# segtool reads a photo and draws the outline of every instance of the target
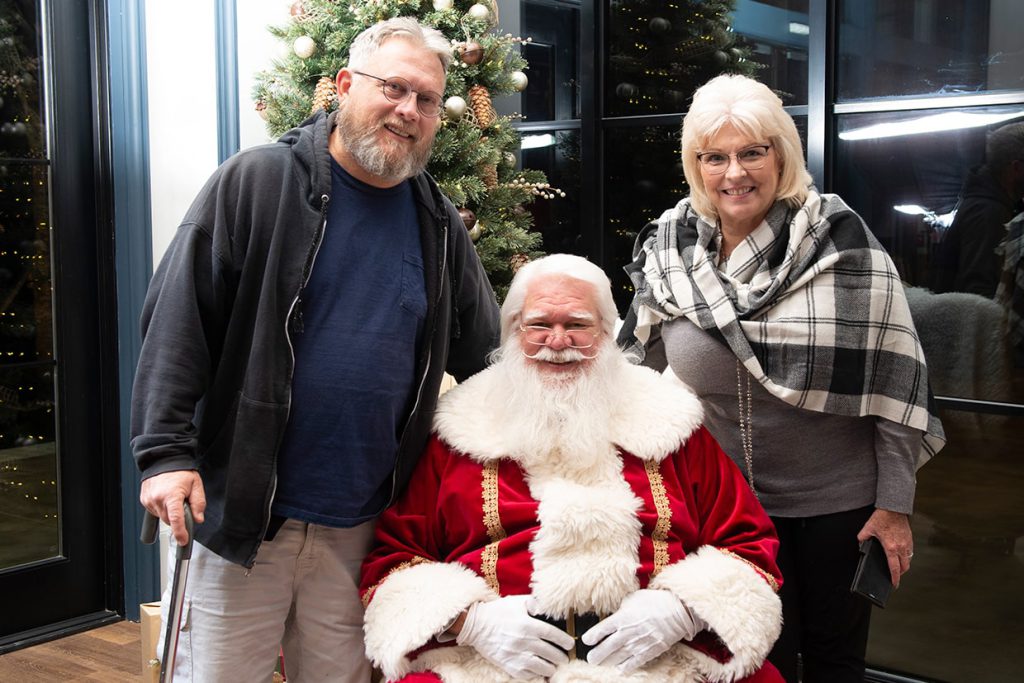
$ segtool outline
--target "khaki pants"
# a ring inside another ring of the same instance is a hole
[[[370,680],[370,667],[363,650],[363,610],[358,592],[360,565],[372,542],[373,521],[345,530],[287,520],[272,541],[262,543],[252,571],[227,561],[196,542],[189,567],[173,681],[191,682],[270,681],[282,646],[289,683],[317,682],[364,683]],[[161,616],[166,625],[170,584],[163,596]],[[175,554],[171,551],[168,576],[172,575]],[[163,628],[157,654],[162,658]]]

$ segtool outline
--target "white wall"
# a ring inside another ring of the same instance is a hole
[[[155,264],[159,261],[193,199],[218,164],[215,8],[211,0],[145,0],[153,257]],[[240,144],[242,148],[270,141],[263,122],[255,110],[251,92],[255,73],[271,67],[273,58],[284,48],[267,30],[268,25],[279,25],[289,20],[290,0],[238,0],[237,12]],[[161,524],[161,587],[166,587],[169,528]]]
[[[215,8],[211,0],[145,0],[151,190],[154,262],[158,262],[194,197],[218,164]],[[238,30],[239,119],[240,143],[243,148],[270,140],[252,102],[251,91],[255,73],[270,67],[274,56],[282,49],[266,29],[288,21],[291,0],[238,0],[237,18]]]

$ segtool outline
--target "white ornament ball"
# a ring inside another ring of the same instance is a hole
[[[461,96],[450,96],[445,102],[445,110],[448,117],[454,120],[460,120],[467,108],[467,103]]]
[[[312,56],[316,51],[316,45],[313,39],[308,36],[299,36],[293,43],[293,50],[296,55],[302,59],[306,59]]]
[[[514,71],[511,75],[513,86],[517,91],[521,92],[525,90],[528,84],[528,77],[521,71]]]
[[[490,9],[482,4],[478,3],[471,6],[468,11],[468,15],[472,18],[480,20],[488,20],[490,16]]]
[[[433,8],[437,11],[448,11],[452,9],[453,5],[453,0],[433,0]]]

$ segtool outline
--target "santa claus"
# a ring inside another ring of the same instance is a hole
[[[776,532],[738,470],[703,427],[701,405],[691,390],[648,369],[631,365],[613,343],[617,316],[607,277],[600,269],[578,256],[552,255],[527,264],[516,275],[502,309],[502,344],[491,367],[447,393],[438,405],[433,436],[403,496],[379,519],[375,545],[362,570],[367,654],[388,680],[468,682],[550,681],[555,682],[782,681],[765,658],[781,629]]]

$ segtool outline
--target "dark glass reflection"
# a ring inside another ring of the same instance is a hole
[[[738,2],[695,0],[668,3],[649,1],[613,0],[608,4],[607,15],[605,116],[627,116],[684,112],[694,90],[711,78],[722,73],[741,73],[760,80],[779,92],[786,105],[806,104],[807,82],[807,0],[760,2],[749,0]]]
[[[529,65],[529,86],[523,93],[522,111],[529,122],[579,119],[579,38],[580,12],[577,6],[525,0],[522,4],[522,33],[531,39],[521,50]]]
[[[1024,52],[1020,29],[1024,24],[1024,3],[981,0],[930,0],[926,2],[908,2],[904,0],[840,0],[838,7],[837,97],[840,101],[862,98],[976,93],[1024,88]]]
[[[687,194],[680,155],[680,130],[677,125],[628,128],[613,128],[606,131],[604,167],[605,171],[604,204],[606,222],[604,239],[605,269],[612,281],[614,295],[620,311],[625,311],[632,297],[632,287],[622,268],[631,261],[633,244],[640,229],[672,207]]]
[[[911,568],[884,610],[873,610],[867,659],[873,667],[894,671],[913,672],[912,678],[935,681],[984,681],[988,683],[1014,683],[1020,679],[1020,656],[1024,642],[1024,633],[1019,626],[1024,607],[1024,565],[1020,541],[1024,534],[1024,505],[1020,504],[1024,481],[1024,458],[1020,458],[1024,419],[943,410],[941,415],[947,438],[947,447],[920,469],[913,516],[914,556]]]
[[[580,218],[580,147],[578,129],[546,133],[533,132],[523,135],[522,167],[544,171],[549,184],[565,193],[565,197],[558,196],[553,199],[536,199],[529,208],[534,218],[534,231],[542,234],[543,240],[540,249],[546,253],[570,253],[582,255],[586,252],[581,243]]]
[[[40,75],[35,2],[8,0],[0,1],[0,570],[59,555],[58,496],[59,480],[55,447],[55,377],[49,206],[49,168],[45,161],[45,146],[40,109]]]
[[[1023,354],[1014,349],[1007,336],[1007,307],[989,291],[986,295],[969,291],[935,291],[956,239],[962,245],[972,240],[988,240],[991,259],[973,261],[969,268],[1003,269],[994,247],[1007,233],[1003,224],[971,226],[958,233],[951,230],[965,180],[985,161],[986,133],[1010,122],[1024,121],[1024,106],[935,111],[849,115],[840,117],[836,145],[836,191],[860,214],[891,255],[907,287],[907,296],[928,363],[933,390],[936,395],[1001,401],[1022,401]],[[953,121],[955,129],[920,132]],[[978,272],[979,276],[998,280],[991,272]]]
[[[52,359],[52,295],[50,275],[47,166],[14,162],[0,166],[0,367]]]
[[[0,8],[0,157],[8,158],[45,157],[45,141],[42,135],[41,95],[37,33],[36,2],[28,0],[6,0]]]

